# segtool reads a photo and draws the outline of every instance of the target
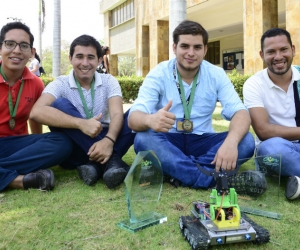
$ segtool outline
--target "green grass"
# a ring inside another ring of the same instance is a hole
[[[118,228],[116,223],[128,218],[127,204],[125,200],[124,184],[114,190],[109,190],[101,179],[96,185],[91,187],[83,184],[75,170],[64,170],[59,167],[53,167],[56,178],[56,188],[50,192],[42,192],[33,189],[27,190],[16,190],[10,189],[0,193],[0,249],[24,250],[31,249],[64,249],[68,250],[87,249],[125,249],[161,249],[165,250],[184,249],[190,249],[188,243],[183,239],[178,226],[178,216],[190,214],[190,202],[197,200],[209,201],[210,190],[196,190],[188,188],[175,188],[168,183],[164,183],[160,200],[156,211],[169,217],[167,223],[154,226],[133,234]],[[248,243],[233,244],[215,247],[214,249],[268,249],[272,250],[293,249],[299,249],[300,241],[299,233],[300,217],[299,201],[289,202],[284,197],[284,181],[279,189],[276,181],[270,179],[267,193],[256,199],[241,196],[238,203],[243,206],[253,206],[265,210],[281,213],[283,216],[281,220],[276,220],[258,216],[248,215],[256,222],[270,231],[271,241],[267,244],[259,246]],[[217,113],[214,117],[214,126],[217,131],[226,131],[229,124],[219,124],[220,117]],[[136,157],[132,147],[123,159],[130,165]],[[253,166],[250,161],[243,167],[252,168]]]

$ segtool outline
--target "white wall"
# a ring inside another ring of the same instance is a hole
[[[111,54],[117,54],[121,55],[124,54],[135,54],[136,42],[136,34],[135,21],[136,20],[133,19],[114,27],[110,29],[110,46]]]

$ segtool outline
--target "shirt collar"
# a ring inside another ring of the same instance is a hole
[[[269,88],[275,87],[279,87],[277,85],[273,83],[268,74],[268,68],[265,68],[263,71],[264,79],[266,80],[266,84],[267,84]],[[300,67],[298,66],[295,67],[295,66],[292,65],[291,67],[292,71],[292,78],[291,82],[292,84],[295,80],[296,81],[300,80],[300,73],[297,69],[296,67],[297,67],[300,69]]]
[[[178,82],[179,84],[178,76],[177,65],[177,61],[175,57],[173,64],[173,68],[172,75],[173,73],[173,78],[177,84]],[[199,66],[198,73],[198,77],[196,85],[197,83],[197,86],[200,81],[201,72],[201,68],[202,62]]]
[[[21,80],[26,80],[33,79],[34,77],[34,76],[27,67],[26,65],[23,71]],[[4,83],[6,82],[1,74],[0,75],[0,83]],[[0,59],[0,65],[2,65],[2,61]]]
[[[69,82],[70,88],[77,88],[77,86],[74,76],[74,70],[71,70],[70,74],[69,75]],[[95,72],[94,74],[95,80],[95,87],[102,85],[102,80],[100,76],[101,75]]]

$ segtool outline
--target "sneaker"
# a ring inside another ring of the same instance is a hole
[[[166,175],[164,175],[163,182],[166,182],[170,184],[176,188],[180,187],[182,184],[182,182],[174,178],[170,177]]]
[[[238,194],[243,195],[257,196],[261,195],[266,191],[267,187],[267,182],[264,174],[258,171],[250,170],[246,170],[248,171],[241,172],[236,174],[232,176],[227,177],[228,185],[228,187],[233,188],[235,188],[235,190]]]
[[[106,164],[106,168],[104,172],[103,179],[108,188],[111,189],[116,187],[120,185],[124,180],[128,172],[129,168],[129,166],[115,153],[113,153],[109,160],[108,160]]]
[[[86,165],[81,165],[77,167],[78,173],[80,177],[86,185],[90,186],[95,184],[99,179],[98,173],[95,166],[91,164],[84,164]]]
[[[35,172],[24,175],[23,181],[23,185],[24,189],[34,188],[42,190],[50,190],[54,189],[55,185],[55,179],[54,174],[51,170],[47,169],[43,169]]]
[[[296,176],[290,176],[288,180],[286,186],[285,194],[286,198],[292,200],[300,198],[300,178]]]

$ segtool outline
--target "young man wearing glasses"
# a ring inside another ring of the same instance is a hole
[[[7,187],[14,188],[36,188],[42,190],[52,190],[55,185],[55,180],[53,172],[48,168],[58,164],[65,160],[72,152],[72,144],[68,137],[62,133],[48,133],[42,134],[42,125],[30,119],[29,115],[32,107],[41,94],[44,88],[43,82],[36,76],[32,74],[26,66],[27,62],[35,53],[33,46],[34,38],[30,31],[29,27],[20,22],[12,22],[3,26],[0,33],[0,54],[2,58],[0,62],[0,101],[1,105],[0,114],[0,192]],[[28,135],[28,120],[32,134]]]

